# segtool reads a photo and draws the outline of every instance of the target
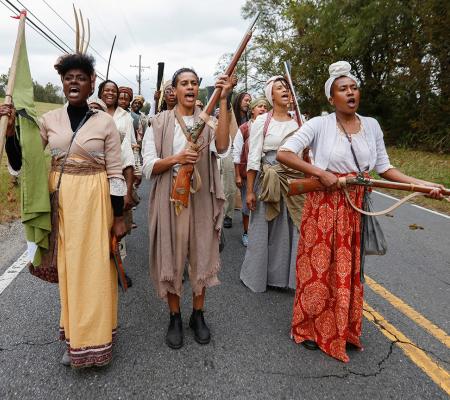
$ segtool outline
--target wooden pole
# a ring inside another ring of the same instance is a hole
[[[5,104],[12,104],[12,94],[14,89],[18,60],[23,39],[24,39],[24,34],[26,18],[26,12],[24,9],[20,14],[20,19],[14,52],[10,70],[9,71],[8,83],[5,96]],[[2,158],[5,141],[5,137],[8,123],[8,116],[2,116],[0,120],[0,163]]]

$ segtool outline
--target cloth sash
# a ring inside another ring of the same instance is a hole
[[[279,214],[281,210],[280,202],[283,197],[290,216],[295,225],[299,228],[301,221],[301,211],[304,203],[304,199],[303,195],[291,196],[287,196],[289,188],[288,179],[298,179],[304,177],[303,173],[286,168],[279,164],[272,165],[263,162],[260,178],[260,189],[259,200],[266,202],[266,220],[270,221],[276,218]]]

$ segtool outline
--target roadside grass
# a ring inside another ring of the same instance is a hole
[[[450,188],[450,154],[440,154],[422,151],[392,147],[388,147],[387,151],[390,158],[391,164],[407,175],[413,176],[417,178],[442,184],[447,188]],[[446,200],[439,201],[423,197],[416,197],[410,201],[421,206],[428,208],[450,215],[450,202]],[[382,192],[400,198],[408,194],[408,192],[388,189],[376,189]]]
[[[20,218],[20,187],[19,185],[20,177],[18,181],[10,175],[7,168],[7,157],[4,151],[4,152],[0,165],[0,223],[10,222]],[[35,102],[36,110],[39,116],[40,116],[48,111],[61,107],[63,105],[49,103]],[[0,103],[3,103],[4,99],[0,97]]]

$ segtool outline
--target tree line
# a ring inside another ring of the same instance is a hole
[[[247,66],[241,61],[238,67],[238,74],[242,76],[246,69],[250,89],[260,90],[266,79],[272,75],[283,73],[283,61],[291,61],[293,78],[302,111],[307,111],[312,115],[318,115],[323,111],[331,111],[324,94],[324,83],[328,77],[328,65],[339,60],[348,60],[361,84],[361,97],[360,114],[377,118],[383,127],[386,142],[390,144],[440,152],[450,152],[450,29],[450,2],[446,0],[247,0],[242,10],[243,16],[250,19],[258,10],[263,13],[247,53]],[[218,65],[224,64],[225,55]]]
[[[33,80],[34,100],[40,102],[63,104],[64,102],[64,98],[61,93],[62,93],[62,88],[49,82],[44,86]],[[7,89],[8,76],[7,74],[0,74],[0,97],[5,97],[6,87]]]

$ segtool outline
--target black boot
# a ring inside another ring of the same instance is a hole
[[[307,349],[310,350],[318,350],[319,348],[319,347],[315,341],[310,340],[306,340],[300,343]]]
[[[190,318],[189,326],[194,332],[194,337],[197,343],[202,344],[208,344],[210,341],[210,331],[204,320],[203,310],[196,310],[194,309]]]
[[[170,321],[166,336],[166,343],[170,348],[175,349],[180,349],[183,345],[183,337],[182,324],[181,313],[180,312],[176,313],[170,313]]]

